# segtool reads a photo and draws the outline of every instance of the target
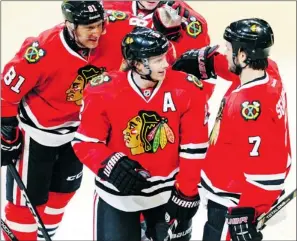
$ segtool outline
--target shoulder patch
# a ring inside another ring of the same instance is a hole
[[[261,111],[261,106],[259,101],[246,101],[241,104],[241,114],[244,119],[245,120],[247,121],[252,120],[256,121],[260,115]]]
[[[100,75],[95,77],[90,80],[90,85],[93,86],[98,86],[102,84],[110,81],[111,79],[111,77],[105,73],[103,73]]]
[[[124,12],[121,11],[107,10],[107,16],[109,21],[112,22],[119,21],[127,19],[128,15]]]
[[[196,17],[192,16],[190,16],[189,19],[189,21],[186,26],[186,32],[190,37],[197,38],[197,37],[202,31],[202,26],[201,22],[196,19]]]
[[[203,89],[203,84],[201,80],[200,80],[195,76],[191,74],[188,74],[186,78],[186,80],[188,80],[190,82],[194,83],[198,88]]]
[[[27,61],[27,62],[31,64],[32,63],[36,63],[46,54],[45,50],[41,49],[39,46],[39,42],[37,41],[33,42],[32,43],[29,47],[28,46],[25,52],[24,57]]]

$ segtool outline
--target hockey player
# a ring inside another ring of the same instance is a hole
[[[104,10],[98,1],[64,1],[61,8],[66,22],[41,33],[38,37],[27,38],[16,55],[4,68],[1,78],[2,85],[1,94],[1,166],[9,164],[16,159],[16,167],[27,189],[32,204],[36,206],[48,231],[50,236],[54,235],[62,219],[65,207],[80,186],[82,178],[82,165],[73,152],[70,142],[73,138],[79,122],[79,110],[82,104],[82,91],[88,82],[97,81],[98,76],[104,71],[119,68],[121,63],[121,50],[117,54],[112,44],[106,39]],[[37,225],[11,175],[7,171],[7,185],[6,194],[8,202],[5,209],[7,223],[10,228],[20,240],[37,240]]]
[[[154,28],[165,35],[169,40],[174,42],[177,55],[178,57],[184,52],[192,48],[200,48],[209,45],[210,41],[207,24],[206,20],[189,6],[186,2],[182,1],[104,1],[104,6],[106,10],[112,9],[131,13],[132,17],[129,21],[130,25]]]
[[[168,41],[161,33],[145,27],[136,27],[133,31],[126,35],[122,43],[122,52],[128,68],[126,72],[112,72],[102,75],[98,81],[91,82],[84,91],[83,107],[81,113],[81,122],[72,145],[76,154],[82,162],[92,170],[96,176],[94,239],[102,241],[112,240],[117,241],[127,240],[132,241],[140,241],[140,213],[143,213],[147,223],[147,236],[155,241],[164,240],[167,236],[167,230],[173,220],[179,221],[176,231],[176,240],[190,240],[191,232],[191,219],[197,211],[199,198],[197,184],[200,180],[200,170],[205,156],[208,144],[208,130],[205,115],[206,98],[202,89],[203,84],[194,76],[168,69],[166,54],[168,47]],[[194,129],[192,123],[196,123]]]
[[[207,156],[207,161],[201,173],[202,190],[199,191],[202,202],[207,203],[208,213],[208,219],[204,228],[203,240],[219,240],[231,238],[233,240],[262,240],[262,234],[256,227],[258,217],[269,210],[282,191],[290,166],[291,151],[288,125],[287,102],[286,94],[276,64],[268,58],[270,49],[274,42],[274,35],[271,27],[265,20],[252,18],[237,21],[232,23],[225,29],[224,37],[226,41],[226,60],[220,55],[202,60],[194,57],[194,52],[198,53],[202,50],[194,50],[185,54],[177,63],[178,69],[184,69],[180,66],[197,66],[200,60],[204,62],[208,73],[214,73],[228,70],[239,77],[240,85],[222,100],[215,124],[210,137],[210,146]],[[234,76],[228,76],[234,80]]]
[[[109,29],[113,28],[117,33],[117,38],[124,35],[136,26],[143,26],[155,29],[165,35],[170,41],[170,49],[168,52],[168,61],[171,66],[178,57],[187,50],[194,48],[198,48],[209,45],[210,39],[208,35],[207,23],[204,18],[188,6],[185,2],[179,1],[159,1],[104,1],[104,3],[109,21]],[[208,98],[212,95],[215,83],[213,80],[205,79],[204,84],[204,88]]]

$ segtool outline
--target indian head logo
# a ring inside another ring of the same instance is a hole
[[[155,153],[159,148],[164,149],[168,143],[174,143],[175,139],[174,134],[171,128],[169,127],[167,118],[159,116],[156,112],[152,111],[139,111],[138,115],[129,120],[126,127],[123,132],[124,141],[126,146],[130,149],[132,155],[135,155],[145,153]]]
[[[82,67],[78,70],[78,74],[75,79],[72,83],[69,88],[66,92],[66,100],[70,102],[74,102],[77,105],[81,105],[82,100],[83,96],[83,91],[88,82],[89,82],[99,77],[102,73],[106,71],[106,67],[100,67],[100,68],[90,65]]]
[[[217,141],[220,129],[220,123],[222,119],[223,115],[223,112],[226,102],[225,98],[223,98],[220,104],[219,110],[216,117],[214,126],[210,134],[210,136],[209,141],[211,145],[215,145]]]

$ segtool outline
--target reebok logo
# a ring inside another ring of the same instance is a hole
[[[232,218],[227,221],[228,224],[231,225],[236,225],[244,223],[247,223],[248,221],[248,217],[246,216],[244,217],[236,218]]]
[[[109,177],[113,168],[115,165],[119,160],[121,158],[125,156],[123,153],[115,153],[109,160],[106,165],[103,172],[107,177]]]
[[[199,206],[199,201],[186,201],[181,199],[176,196],[173,196],[172,199],[173,202],[182,207],[187,208],[191,208]]]

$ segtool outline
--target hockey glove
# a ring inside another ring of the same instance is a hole
[[[169,216],[169,219],[168,217],[166,218],[171,220],[176,219],[178,222],[190,220],[196,213],[198,209],[200,201],[200,198],[198,194],[192,197],[185,196],[175,185],[168,203],[165,205],[165,209]]]
[[[230,235],[232,240],[245,241],[251,240],[256,241],[260,241],[263,237],[262,233],[257,230],[256,227],[257,224],[256,221],[255,209],[251,207],[232,207],[234,208],[229,208],[228,213],[226,216],[229,227],[229,229]]]
[[[217,44],[216,46],[210,47],[210,46],[199,49],[193,49],[186,52],[181,55],[176,61],[173,65],[172,68],[173,70],[182,71],[195,76],[199,79],[201,80],[205,80],[211,78],[215,78],[218,76],[215,74],[214,65],[214,56],[218,54],[216,51],[217,50],[219,46]]]
[[[115,153],[106,160],[104,161],[105,165],[104,168],[99,169],[98,176],[104,180],[105,180],[112,184],[124,195],[129,195],[140,194],[141,190],[149,187],[151,183],[147,181],[146,178],[150,177],[149,173],[136,161],[130,159],[122,153]]]
[[[18,121],[16,117],[2,117],[1,120],[1,166],[5,166],[11,164],[13,160],[18,160],[19,156],[21,153],[23,140],[22,133],[18,127]]]
[[[181,27],[182,19],[177,10],[167,5],[163,5],[155,10],[153,16],[153,22],[155,29],[165,35],[168,40],[175,41],[181,36]]]

